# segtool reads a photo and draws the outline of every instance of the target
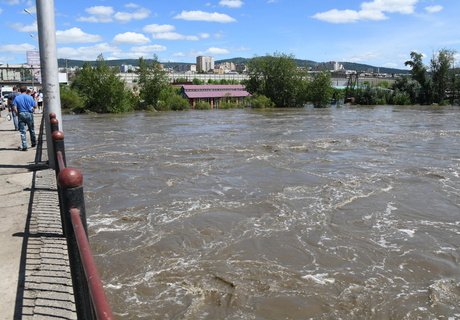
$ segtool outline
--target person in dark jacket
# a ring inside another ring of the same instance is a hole
[[[13,106],[13,102],[16,96],[19,95],[18,89],[15,85],[13,88],[13,92],[8,95],[7,104],[8,109],[11,114],[13,122],[15,129],[15,131],[19,130],[18,123],[18,117],[17,113],[15,113]]]

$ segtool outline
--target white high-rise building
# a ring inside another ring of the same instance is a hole
[[[213,57],[207,56],[199,56],[196,58],[196,62],[197,72],[207,72],[214,69],[214,61]]]

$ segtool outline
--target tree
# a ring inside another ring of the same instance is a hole
[[[419,92],[422,90],[421,85],[418,81],[408,77],[409,76],[402,76],[404,77],[397,78],[395,82],[393,83],[392,88],[394,90],[392,99],[394,104],[402,104],[399,102],[404,101],[403,105],[404,104],[413,104],[417,102]],[[429,83],[428,79],[425,84]],[[401,94],[404,93],[404,95]]]
[[[160,95],[162,91],[166,89],[169,85],[168,80],[166,73],[162,68],[156,56],[149,64],[143,57],[139,58],[139,67],[137,73],[139,76],[139,96],[141,104],[139,109],[157,108],[160,100]]]
[[[85,102],[84,109],[94,112],[101,113],[119,113],[133,110],[134,105],[133,94],[125,86],[124,82],[117,77],[116,70],[109,67],[104,60],[102,55],[98,55],[96,66],[92,67],[89,63],[85,63],[82,69],[78,71],[72,83],[71,88],[77,91],[82,97]]]
[[[331,77],[329,72],[321,72],[313,75],[313,79],[308,83],[307,88],[308,96],[308,100],[313,103],[314,107],[318,108],[322,108],[330,105],[332,97],[333,91],[331,84]]]
[[[274,107],[274,103],[267,97],[263,95],[254,95],[246,98],[246,103],[253,108],[258,109],[268,108],[272,108]]]
[[[432,91],[430,79],[428,77],[427,70],[422,60],[423,58],[423,54],[412,51],[410,54],[411,58],[412,59],[405,62],[405,66],[411,67],[411,73],[412,79],[419,83],[419,88],[415,95],[415,100],[414,97],[414,93],[410,92],[409,94],[413,103],[418,102],[422,104],[430,104],[432,101],[432,96],[431,91]]]
[[[451,73],[450,89],[450,102],[452,105],[456,103],[458,104],[460,101],[459,102],[460,84],[460,69],[458,68],[454,68]]]
[[[167,111],[172,110],[177,111],[184,110],[188,110],[190,107],[189,103],[187,99],[181,96],[179,90],[170,85],[164,88],[160,93],[159,97],[159,101],[156,109],[162,111]]]
[[[449,76],[450,70],[453,65],[455,52],[451,50],[441,49],[431,60],[431,68],[433,87],[433,92],[434,102],[440,103],[444,103],[444,100],[446,100],[446,92],[449,87]]]
[[[274,102],[276,107],[294,107],[303,106],[304,102],[303,92],[301,90],[302,75],[298,70],[293,57],[288,55],[275,53],[273,56],[270,55],[262,57],[257,57],[250,60],[248,64],[249,75],[249,79],[245,81],[246,88],[251,94],[264,95]]]
[[[60,87],[60,93],[61,105],[62,109],[66,109],[76,113],[81,113],[84,109],[85,103],[82,97],[77,91],[72,89],[68,86],[67,85],[63,85],[61,86]]]
[[[412,59],[407,61],[404,63],[406,67],[407,66],[411,67],[411,71],[412,79],[413,79],[419,82],[422,87],[425,84],[427,75],[427,71],[425,66],[424,65],[422,60],[423,58],[423,54],[412,51],[410,54],[411,58]]]
[[[201,85],[205,83],[201,80],[197,78],[193,78],[192,83],[194,85]]]

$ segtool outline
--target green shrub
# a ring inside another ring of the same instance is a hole
[[[254,95],[248,98],[248,104],[253,108],[259,109],[262,108],[273,108],[275,105],[273,101],[269,98],[264,95]]]
[[[166,102],[170,107],[171,110],[177,111],[188,110],[190,107],[188,100],[184,98],[179,95],[171,95],[166,101]]]
[[[196,101],[195,108],[193,109],[200,110],[207,110],[211,109],[210,103],[205,101],[198,101],[197,103]]]
[[[155,107],[151,106],[145,106],[144,108],[145,110],[168,111],[172,110],[177,111],[182,110],[186,110],[190,107],[187,99],[183,98],[180,93],[180,90],[172,86],[165,86],[159,93],[158,100]]]
[[[411,99],[410,95],[406,92],[400,91],[396,91],[392,98],[392,100],[393,104],[398,105],[410,105],[411,103]]]
[[[61,86],[60,89],[61,108],[65,110],[69,110],[70,111],[79,113],[83,112],[84,108],[85,102],[82,96],[78,94],[78,92],[74,90],[67,86]]]
[[[221,101],[219,105],[219,109],[230,109],[241,108],[242,106],[242,105],[235,102],[227,101]]]

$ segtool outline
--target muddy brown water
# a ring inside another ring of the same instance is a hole
[[[460,107],[404,107],[381,106],[319,109],[306,108],[269,111],[227,110],[127,114],[123,115],[64,115],[68,164],[83,169],[90,239],[114,314],[123,319],[460,319]]]

